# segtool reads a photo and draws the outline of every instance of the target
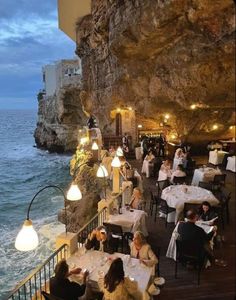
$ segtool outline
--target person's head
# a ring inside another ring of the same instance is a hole
[[[177,167],[177,169],[183,172],[184,172],[184,168],[182,164],[179,164]]]
[[[205,213],[210,210],[211,206],[209,202],[205,201],[204,201],[201,206],[202,209],[204,213]]]
[[[167,159],[162,163],[166,166],[170,166],[171,165],[171,161],[168,159]]]
[[[198,218],[197,214],[194,210],[191,210],[187,211],[187,212],[186,216],[189,222],[191,222],[195,223],[196,222]]]
[[[125,273],[124,275],[124,273],[123,262],[121,258],[114,259],[104,279],[104,285],[107,290],[111,293],[115,290],[117,285],[122,281],[124,280]]]
[[[54,272],[55,270],[55,277],[58,279],[65,279],[67,276],[69,269],[69,267],[65,259],[63,259],[59,262],[58,262],[56,266]]]
[[[105,241],[107,239],[107,235],[106,228],[103,226],[98,226],[96,229],[96,237],[98,241]]]
[[[138,247],[142,246],[142,245],[146,244],[146,240],[144,234],[140,231],[136,231],[134,234],[133,239],[134,245]]]
[[[149,149],[148,154],[148,155],[152,155],[153,153],[152,149]]]
[[[142,197],[142,193],[140,189],[136,187],[136,188],[133,189],[133,196],[136,198],[141,198]]]

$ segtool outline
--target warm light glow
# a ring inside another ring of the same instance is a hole
[[[80,190],[77,184],[71,184],[71,185],[67,193],[67,200],[74,201],[80,200],[82,199],[82,195]]]
[[[122,148],[119,146],[116,151],[116,155],[119,157],[120,157],[124,156]]]
[[[140,124],[136,127],[140,128],[144,127]]]
[[[164,122],[167,123],[168,119],[164,119]]]
[[[196,109],[196,104],[193,104],[189,107],[193,110]]]
[[[120,168],[121,167],[121,163],[118,157],[116,156],[115,156],[111,163],[112,168],[113,167]]]
[[[170,117],[169,113],[168,115],[167,113],[164,117],[166,117],[164,118],[168,120]]]
[[[122,110],[119,108],[116,109],[118,113],[119,112]]]
[[[96,142],[93,142],[92,146],[92,150],[98,150],[99,148]]]
[[[88,141],[88,137],[83,137],[80,139],[80,143],[83,145],[87,143]]]
[[[177,138],[176,137],[176,135],[172,134],[171,137],[173,139]]]
[[[108,172],[105,166],[101,164],[100,165],[97,171],[96,176],[100,178],[108,177]]]
[[[128,107],[129,110],[132,111],[132,107]]]
[[[163,127],[163,123],[161,121],[160,126],[161,127]]]
[[[229,129],[232,130],[233,128],[233,126],[230,126]]]
[[[214,124],[212,128],[214,130],[218,129],[218,125],[216,124]]]
[[[23,224],[22,228],[18,234],[15,241],[15,248],[20,251],[29,251],[33,250],[37,247],[39,242],[37,233],[34,229],[32,225],[32,221],[30,220],[25,220],[24,224]]]

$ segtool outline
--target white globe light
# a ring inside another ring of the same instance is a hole
[[[100,178],[108,177],[108,172],[104,165],[100,164],[100,165],[97,171],[96,176]]]
[[[22,228],[18,234],[16,238],[15,244],[15,248],[20,251],[28,251],[33,250],[37,247],[39,242],[37,233],[34,229],[32,225],[32,221],[30,220],[25,220],[24,224],[23,224]]]
[[[113,167],[120,168],[121,167],[121,163],[118,157],[116,156],[115,156],[111,163],[112,168]]]
[[[92,146],[92,150],[98,150],[99,148],[96,142],[93,142]]]
[[[78,186],[76,185],[78,184],[71,184],[71,185],[67,193],[67,200],[74,201],[80,200],[82,199],[82,195],[80,190]]]
[[[124,155],[123,152],[122,148],[119,146],[116,151],[116,155],[120,157]]]

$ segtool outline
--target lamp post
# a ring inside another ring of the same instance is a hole
[[[113,168],[113,193],[119,193],[120,191],[120,177],[119,170],[121,166],[121,163],[118,156],[115,156],[113,160],[112,161],[111,165]]]
[[[30,203],[28,207],[27,213],[27,217],[23,224],[22,228],[18,234],[15,241],[15,246],[17,250],[24,251],[29,251],[35,249],[38,245],[39,241],[37,232],[33,229],[33,224],[29,217],[30,211],[32,204],[37,196],[44,190],[49,188],[53,188],[59,190],[62,194],[64,198],[65,214],[65,223],[66,235],[67,233],[67,219],[66,202],[66,198],[63,190],[59,187],[55,185],[48,185],[41,189],[35,194]]]

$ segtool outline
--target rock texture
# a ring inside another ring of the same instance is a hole
[[[78,143],[78,132],[86,122],[86,118],[82,110],[82,108],[79,95],[81,90],[79,81],[77,86],[72,85],[68,85],[64,88],[59,89],[58,93],[53,96],[47,98],[38,96],[38,118],[37,127],[34,134],[35,140],[38,147],[49,150],[51,152],[66,152],[75,150]]]
[[[98,118],[103,131],[105,133],[111,121],[110,116],[110,111],[121,105],[134,107],[139,114],[141,118],[153,120],[158,124],[163,121],[163,115],[168,112],[170,116],[168,123],[169,132],[176,131],[179,137],[185,136],[190,140],[209,139],[227,136],[228,129],[235,121],[234,109],[235,89],[235,47],[234,43],[235,27],[235,17],[234,2],[230,0],[138,0],[92,0],[92,13],[77,22],[77,54],[82,59],[83,81],[83,88],[91,94],[93,112]],[[216,122],[219,126],[217,130],[212,131],[212,127]],[[189,107],[193,104],[197,104],[197,108],[193,110]]]

